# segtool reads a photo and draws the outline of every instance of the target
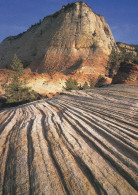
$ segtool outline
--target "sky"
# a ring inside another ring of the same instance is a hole
[[[5,38],[9,36],[13,36],[25,31],[33,24],[38,22],[46,16],[52,14],[57,11],[61,9],[62,6],[77,1],[69,0],[0,0],[0,42]],[[106,21],[110,27],[116,42],[121,42],[131,44],[138,44],[138,0],[84,0],[84,2],[88,4],[92,9],[96,13],[103,15]]]

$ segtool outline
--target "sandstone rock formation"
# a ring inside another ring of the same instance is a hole
[[[16,53],[23,63],[25,67],[28,66],[30,67],[32,71],[45,72],[62,71],[66,74],[78,70],[84,73],[92,73],[96,71],[100,74],[105,74],[105,68],[107,64],[107,59],[112,49],[112,47],[116,47],[116,44],[110,29],[108,25],[105,21],[104,17],[95,13],[83,2],[75,2],[77,3],[70,4],[64,7],[58,12],[52,15],[45,17],[43,21],[39,23],[34,25],[29,29],[25,32],[16,36],[6,38],[0,45],[0,68],[10,67],[9,66],[13,57],[14,53]]]
[[[113,78],[112,83],[117,84],[121,83],[128,84],[137,84],[138,86],[138,64],[131,63],[127,62],[123,62],[121,63],[116,75]]]
[[[123,49],[127,52],[125,53],[131,53],[135,56],[138,56],[138,45],[132,45],[119,42],[115,43],[117,44],[118,48]]]
[[[111,195],[115,194],[128,195],[136,195],[138,188],[138,178],[137,174],[138,168],[138,141],[138,136],[137,132],[138,128],[138,122],[137,118],[138,114],[138,87],[134,86],[128,87],[118,85],[114,87],[66,93],[51,99],[43,100],[13,108],[7,109],[0,112],[0,194],[4,195],[25,194],[45,194],[49,195],[53,194],[72,194],[76,195],[87,194],[106,194]]]

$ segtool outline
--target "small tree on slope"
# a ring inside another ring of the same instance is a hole
[[[26,87],[25,86],[25,81],[24,74],[25,74],[24,70],[23,65],[18,58],[16,54],[15,54],[11,65],[11,69],[13,70],[9,75],[9,77],[11,81],[9,84],[5,84],[4,89],[5,87],[5,94],[7,99],[7,103],[14,103],[26,101],[37,98],[36,97],[36,93],[30,90],[30,88]]]

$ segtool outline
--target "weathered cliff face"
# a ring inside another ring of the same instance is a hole
[[[65,73],[69,73],[76,70],[76,69],[84,73],[92,73],[96,71],[104,74],[107,61],[108,54],[110,54],[112,47],[116,47],[116,44],[110,29],[103,16],[98,15],[91,10],[84,2],[77,2],[64,7],[58,12],[53,15],[47,17],[40,23],[32,27],[24,33],[14,37],[9,37],[3,41],[0,45],[0,68],[4,68],[10,65],[13,56],[15,52],[17,55],[25,65],[30,67],[32,71],[45,72],[62,71]]]
[[[4,195],[25,194],[38,194],[57,195],[68,194],[81,195],[96,194],[98,195],[103,194],[114,195],[112,194],[131,195],[136,195],[138,190],[137,175],[138,166],[137,149],[137,112],[138,106],[137,101],[138,91],[137,87],[114,86],[106,88],[67,93],[51,99],[36,102],[5,110],[0,112],[0,194]]]
[[[122,49],[127,53],[131,53],[135,56],[133,57],[138,57],[138,45],[131,45],[119,42],[116,43],[119,49],[122,50]]]

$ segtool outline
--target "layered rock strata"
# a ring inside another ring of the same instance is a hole
[[[83,2],[75,2],[77,3],[70,4],[64,7],[58,12],[52,15],[47,17],[41,22],[32,26],[32,27],[25,32],[13,37],[9,37],[4,40],[0,45],[0,68],[10,67],[9,66],[12,60],[14,53],[16,53],[23,63],[25,67],[28,66],[30,67],[32,71],[52,73],[56,71],[62,71],[66,74],[70,73],[77,70],[84,73],[91,73],[98,72],[104,75],[108,57],[113,47],[117,47],[114,38],[108,25],[105,21],[104,17],[95,13]]]
[[[137,174],[138,166],[138,141],[138,122],[137,118],[138,114],[138,87],[134,86],[128,87],[115,85],[115,87],[97,89],[67,93],[63,94],[51,99],[43,100],[13,108],[7,109],[0,112],[0,194],[4,195],[25,194],[45,194],[49,195],[54,194],[98,194],[110,194],[133,195],[137,194],[138,186],[138,178]]]
[[[138,55],[138,45],[131,45],[119,42],[116,43],[118,47],[120,50],[124,50],[126,53],[130,53],[133,54],[134,57],[137,57]]]

